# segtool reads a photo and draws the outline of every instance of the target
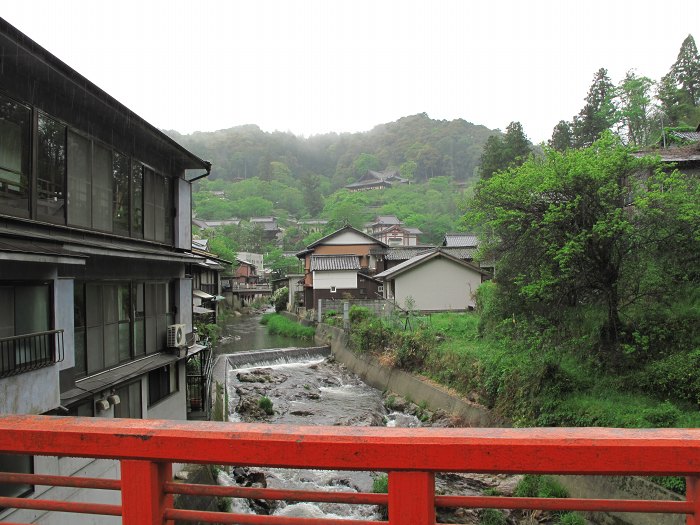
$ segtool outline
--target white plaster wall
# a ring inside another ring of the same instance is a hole
[[[435,258],[397,276],[395,280],[395,301],[402,307],[409,296],[415,300],[415,309],[428,311],[445,310],[463,310],[470,306],[475,306],[474,294],[481,283],[481,275],[477,272],[445,258]]]
[[[345,231],[332,238],[327,240],[322,243],[325,245],[361,245],[376,244],[377,241],[372,240],[364,236],[359,234],[352,231]]]
[[[313,271],[313,277],[314,289],[330,289],[331,285],[339,289],[357,289],[357,273],[353,271]]]

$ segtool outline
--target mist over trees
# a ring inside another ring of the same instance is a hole
[[[448,176],[463,182],[474,177],[483,147],[489,136],[498,133],[483,126],[473,124],[461,119],[449,121],[431,119],[425,112],[377,126],[370,131],[361,133],[331,133],[303,138],[284,132],[265,132],[255,125],[248,125],[212,132],[198,132],[188,135],[182,135],[174,131],[167,132],[177,141],[201,157],[213,161],[212,180],[236,180],[257,177],[265,181],[313,180],[314,175],[319,177],[317,186],[324,196],[358,179],[369,170],[380,171],[389,168],[395,169],[414,182],[421,182],[436,177]],[[319,209],[318,202],[312,208]]]

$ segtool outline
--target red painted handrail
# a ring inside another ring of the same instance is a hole
[[[688,524],[700,524],[700,429],[631,430],[594,428],[562,429],[409,429],[322,427],[36,416],[1,416],[0,421],[0,453],[12,453],[116,459],[121,461],[121,482],[55,476],[0,475],[0,481],[67,486],[122,489],[122,506],[45,501],[22,498],[0,498],[0,506],[122,515],[126,525],[163,523],[164,519],[216,523],[317,524],[334,520],[229,514],[173,509],[172,496],[178,494],[388,505],[390,524],[434,525],[436,507],[458,507],[672,513],[688,515]],[[509,498],[488,496],[435,496],[434,479],[435,472],[463,472],[640,475],[678,475],[687,476],[687,501],[673,501]],[[172,462],[277,467],[377,471],[389,472],[389,495],[311,492],[232,487],[214,487],[171,482]],[[343,524],[379,522],[341,520]]]

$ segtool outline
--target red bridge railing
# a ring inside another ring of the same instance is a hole
[[[121,505],[0,497],[0,507],[122,516],[126,525],[161,524],[177,520],[184,522],[305,525],[336,523],[342,525],[387,523],[376,521],[314,519],[196,511],[173,508],[173,494],[180,494],[302,501],[387,505],[390,525],[435,525],[435,507],[455,507],[670,513],[687,514],[687,524],[700,525],[700,429],[623,430],[619,429],[410,429],[281,426],[276,425],[32,416],[0,416],[0,453],[63,456],[115,459],[121,462],[121,480],[22,474],[0,474],[0,483],[12,483],[121,490]],[[687,477],[687,500],[681,501],[515,498],[491,496],[435,496],[434,477],[436,472],[584,474],[588,475],[679,475]],[[375,471],[389,472],[389,494],[314,492],[172,483],[172,462],[222,464],[242,466]]]

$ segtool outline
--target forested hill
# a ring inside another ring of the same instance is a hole
[[[213,164],[212,178],[227,180],[256,177],[269,181],[274,162],[284,163],[295,177],[299,178],[311,175],[318,175],[329,178],[330,189],[337,189],[355,180],[369,169],[379,170],[393,168],[400,170],[403,175],[418,181],[440,176],[450,176],[458,180],[467,180],[473,177],[484,145],[489,136],[498,133],[480,125],[476,125],[461,119],[449,121],[431,119],[427,114],[422,113],[377,126],[369,132],[353,133],[332,133],[304,138],[285,132],[264,132],[255,125],[248,125],[212,132],[198,132],[184,136],[174,131],[165,132],[185,147]]]

